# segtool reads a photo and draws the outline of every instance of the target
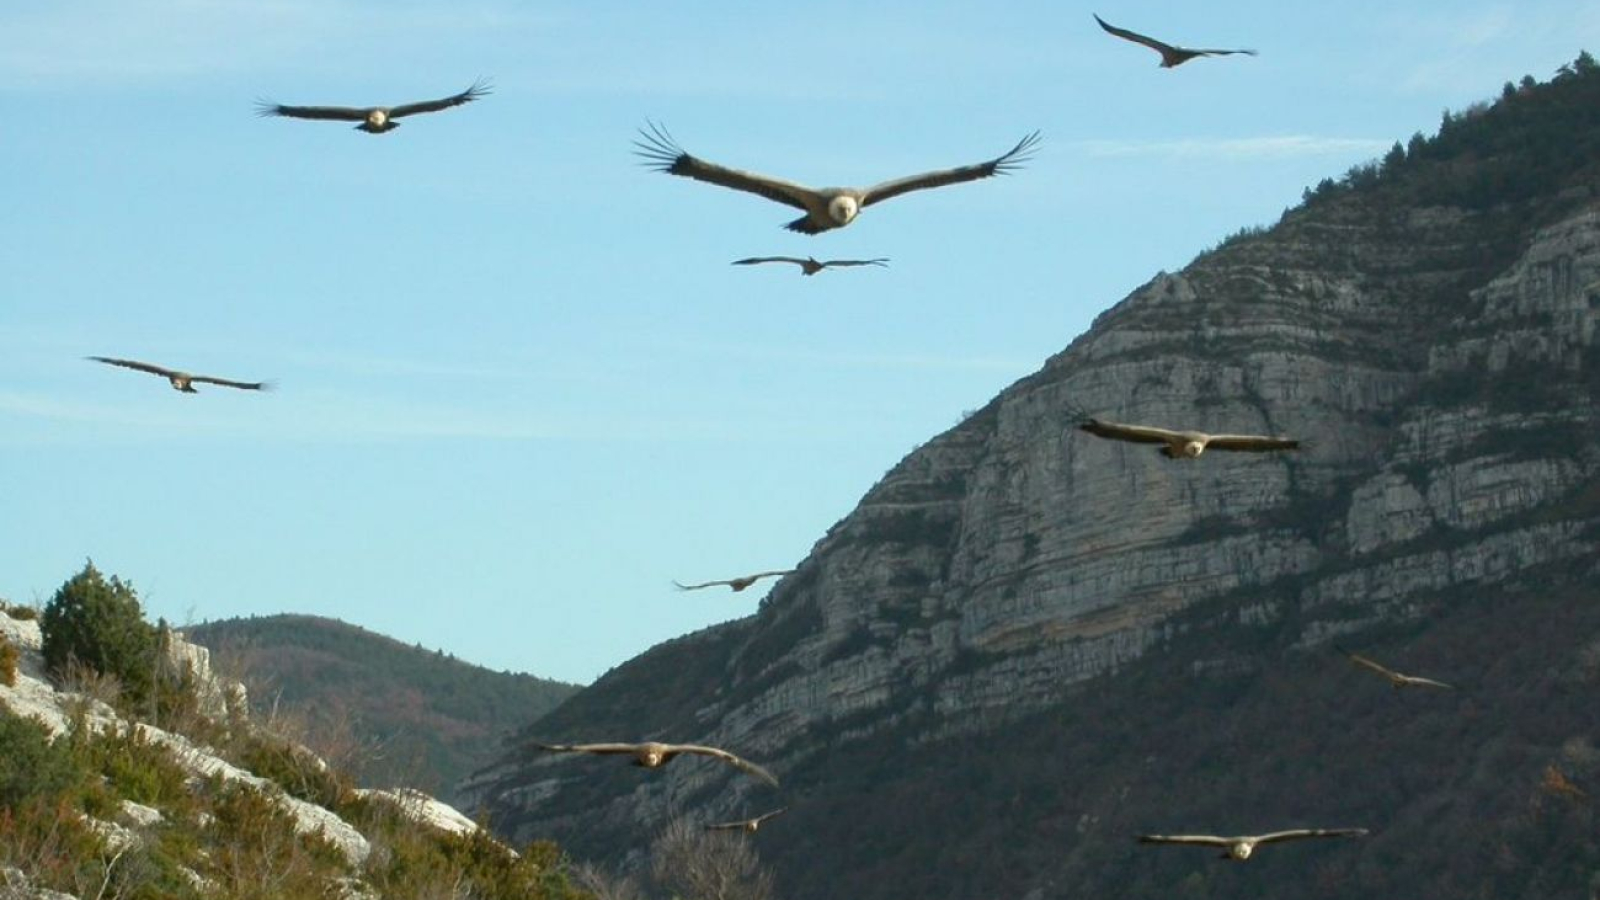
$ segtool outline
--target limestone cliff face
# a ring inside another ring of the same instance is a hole
[[[1233,241],[1176,274],[1161,274],[1100,316],[1084,336],[960,425],[919,448],[894,468],[771,594],[755,617],[667,643],[612,672],[538,724],[541,739],[651,737],[720,743],[765,763],[785,779],[785,799],[830,810],[810,823],[805,847],[842,855],[853,807],[897,795],[914,818],[920,798],[880,782],[852,801],[841,788],[867,747],[888,780],[902,777],[889,753],[937,753],[1070,707],[1091,678],[1110,692],[1151,659],[1180,658],[1197,678],[1261,671],[1264,658],[1320,659],[1329,643],[1423,627],[1455,598],[1524,589],[1591,566],[1600,550],[1600,455],[1594,396],[1600,381],[1600,200],[1570,179],[1561,190],[1502,203],[1396,203],[1393,190],[1353,190],[1291,213],[1272,231]],[[731,815],[780,801],[764,788],[709,764],[680,763],[647,777],[622,767],[514,753],[475,781],[500,828],[521,839],[549,836],[578,851],[625,861],[671,814]],[[1296,455],[1209,454],[1194,462],[1167,461],[1153,447],[1104,442],[1074,429],[1083,412],[1119,421],[1300,436],[1309,447]],[[771,849],[796,896],[829,896],[829,888],[776,837]],[[1116,802],[1085,800],[1073,835],[1116,817]],[[1068,890],[1047,878],[1056,862],[1017,882],[1040,898]],[[895,895],[883,871],[851,889],[850,896]],[[951,842],[931,825],[905,840]],[[935,770],[907,762],[907,783]],[[1005,750],[972,765],[1004,767]],[[976,896],[953,887],[922,896]]]

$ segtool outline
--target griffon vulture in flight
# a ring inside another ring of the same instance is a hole
[[[732,753],[715,747],[687,744],[670,744],[655,742],[636,743],[604,743],[565,745],[536,744],[538,749],[557,752],[579,752],[597,754],[623,754],[632,756],[634,765],[649,768],[657,768],[669,762],[678,755],[687,753],[710,757],[729,764],[776,787],[779,781],[767,770]]]
[[[1156,50],[1163,57],[1159,67],[1172,68],[1199,56],[1214,56],[1238,54],[1257,55],[1256,50],[1246,49],[1200,49],[1177,47],[1135,32],[1108,24],[1096,14],[1094,18],[1105,31],[1113,35]]]
[[[768,577],[781,576],[793,573],[795,569],[766,571],[745,576],[722,580],[715,580],[697,584],[686,585],[673,580],[673,584],[680,590],[696,590],[721,585],[727,585],[733,592],[739,592],[748,588],[758,581]]]
[[[1194,459],[1207,450],[1250,452],[1263,452],[1299,449],[1300,441],[1286,437],[1226,434],[1211,434],[1195,431],[1178,431],[1155,427],[1116,423],[1090,418],[1078,426],[1082,430],[1099,437],[1135,443],[1163,444],[1159,452],[1170,459]]]
[[[738,265],[750,265],[766,263],[791,263],[800,266],[804,276],[811,276],[829,267],[873,266],[886,267],[889,260],[885,257],[865,260],[851,260],[843,259],[837,260],[819,261],[812,257],[803,258],[784,256],[774,256],[772,257],[755,257],[736,260],[731,264]]]
[[[789,230],[813,235],[850,224],[862,208],[912,191],[943,186],[1008,173],[1029,159],[1039,140],[1038,131],[1028,135],[1002,156],[977,164],[935,171],[879,183],[868,188],[832,187],[816,189],[793,182],[726,167],[697,158],[682,150],[665,128],[655,123],[649,123],[649,129],[639,129],[643,140],[634,142],[639,156],[643,157],[648,165],[660,171],[751,193],[802,210],[806,215],[787,224]]]
[[[262,116],[282,116],[309,119],[360,122],[355,128],[371,134],[382,134],[400,126],[398,119],[415,114],[436,112],[471,102],[491,92],[491,85],[480,79],[464,91],[442,99],[418,102],[389,107],[288,106],[267,101],[258,101],[258,114]]]
[[[1378,673],[1389,680],[1393,688],[1398,689],[1409,687],[1430,687],[1444,689],[1454,689],[1454,685],[1423,677],[1407,675],[1391,669],[1369,658],[1356,654],[1336,645],[1337,649],[1349,658],[1353,663]]]
[[[1182,844],[1224,848],[1220,858],[1242,861],[1249,859],[1258,845],[1293,840],[1316,838],[1365,836],[1369,832],[1363,828],[1343,828],[1339,829],[1296,829],[1257,835],[1237,836],[1187,835],[1138,835],[1139,843]]]
[[[150,373],[166,378],[174,389],[187,393],[198,393],[192,384],[199,383],[214,384],[234,388],[259,391],[268,390],[271,386],[269,382],[242,382],[201,375],[196,375],[134,360],[89,356],[87,359],[107,364]]]
[[[764,821],[786,812],[787,807],[783,807],[755,817],[741,820],[710,824],[706,826],[706,830],[740,830],[749,833],[755,833]]]

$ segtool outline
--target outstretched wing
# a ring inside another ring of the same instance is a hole
[[[184,374],[156,365],[133,360],[90,356],[85,359],[112,365],[141,371],[169,378]]]
[[[1351,837],[1368,835],[1368,830],[1364,828],[1338,828],[1334,829],[1298,829],[1281,831],[1265,834],[1255,838],[1255,843],[1262,844],[1310,838]]]
[[[684,591],[695,590],[721,585],[730,585],[732,581],[726,580],[719,580],[711,581],[689,585],[682,584],[674,580],[673,583],[677,589]]]
[[[1188,436],[1184,433],[1156,427],[1124,424],[1099,420],[1092,418],[1079,425],[1079,429],[1099,437],[1135,443],[1153,443],[1168,444],[1185,440]]]
[[[558,752],[580,752],[596,754],[634,754],[638,749],[638,745],[629,743],[604,743],[553,745],[538,743],[534,743],[536,749]]]
[[[1022,138],[1009,152],[983,163],[935,171],[884,182],[866,189],[859,204],[864,207],[908,192],[980,179],[999,174],[1007,174],[1030,159],[1040,140],[1040,133],[1036,131]]]
[[[827,267],[839,267],[862,266],[872,265],[875,266],[886,267],[889,260],[888,258],[876,258],[865,260],[828,260],[822,264]]]
[[[1209,835],[1137,835],[1139,843],[1178,844],[1229,847],[1234,843],[1235,839]]]
[[[1253,49],[1188,49],[1187,52],[1199,55],[1213,56],[1242,54],[1254,56],[1259,55],[1257,51]]]
[[[728,751],[715,747],[700,745],[685,744],[683,745],[668,745],[668,753],[690,753],[715,758],[730,764],[766,782],[772,786],[777,787],[779,783],[775,776],[765,769]]]
[[[1358,665],[1379,673],[1389,678],[1401,677],[1399,673],[1369,658],[1356,654],[1336,645],[1337,649],[1353,662]]]
[[[265,100],[259,100],[256,113],[261,116],[280,116],[319,120],[353,121],[360,122],[366,119],[368,111],[360,108],[329,106],[292,106],[273,103]]]
[[[195,375],[190,377],[191,383],[205,383],[247,390],[263,391],[270,390],[272,386],[270,382],[259,382],[249,383],[208,376]]]
[[[1425,677],[1405,675],[1401,677],[1408,685],[1415,686],[1433,687],[1452,690],[1456,689],[1453,685]]]
[[[748,265],[779,262],[788,263],[804,266],[808,261],[800,258],[784,256],[774,256],[772,257],[758,257],[746,258],[734,261],[732,264],[737,265]]]
[[[803,210],[810,211],[805,199],[815,197],[816,192],[800,184],[714,164],[690,155],[681,148],[663,126],[650,122],[647,129],[638,130],[643,140],[635,140],[636,154],[647,160],[646,164],[660,171],[759,195],[771,200]]]
[[[1247,435],[1212,435],[1206,443],[1206,449],[1245,452],[1264,452],[1299,449],[1300,441],[1286,437]]]
[[[480,78],[462,92],[442,99],[405,104],[391,108],[389,112],[389,118],[393,119],[421,113],[436,112],[471,102],[492,92],[492,86],[486,81]]]
[[[1117,37],[1154,49],[1165,57],[1171,54],[1182,54],[1182,49],[1145,35],[1122,28],[1111,25],[1103,20],[1096,14],[1092,14],[1103,30]]]
[[[745,576],[742,580],[753,582],[765,578],[790,574],[796,570],[790,569],[784,570],[772,570],[760,572]]]

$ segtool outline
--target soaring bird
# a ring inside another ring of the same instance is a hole
[[[1161,453],[1170,459],[1194,459],[1209,449],[1225,451],[1260,452],[1298,449],[1301,442],[1293,438],[1255,435],[1211,434],[1195,431],[1178,431],[1149,426],[1122,424],[1090,418],[1078,426],[1082,430],[1100,437],[1128,442],[1162,444]]]
[[[307,119],[360,122],[355,128],[371,134],[382,134],[400,126],[397,119],[416,114],[437,112],[473,101],[491,92],[491,86],[481,78],[464,91],[442,99],[412,103],[389,107],[288,106],[267,101],[258,101],[258,116],[283,116]]]
[[[688,586],[673,580],[673,584],[680,590],[696,590],[721,585],[727,585],[733,592],[739,592],[748,588],[761,579],[769,577],[786,575],[795,571],[795,569],[766,571],[745,576],[722,580],[715,580]]]
[[[1162,56],[1161,67],[1172,68],[1199,56],[1214,56],[1238,54],[1257,55],[1257,51],[1249,49],[1200,49],[1177,47],[1135,32],[1108,24],[1095,13],[1094,18],[1105,31],[1113,35],[1156,50]]]
[[[196,375],[138,361],[124,359],[90,356],[86,359],[154,374],[168,379],[172,387],[180,392],[191,393],[198,393],[192,384],[199,383],[213,384],[240,389],[260,391],[271,389],[271,382],[242,382],[201,375]]]
[[[782,807],[755,817],[734,821],[711,824],[706,825],[706,830],[740,830],[750,833],[755,833],[764,821],[786,812],[787,807]]]
[[[1249,859],[1258,845],[1299,839],[1316,838],[1365,836],[1369,831],[1364,828],[1342,828],[1338,829],[1296,829],[1257,835],[1237,836],[1189,835],[1138,835],[1139,843],[1184,844],[1225,848],[1220,858],[1242,861]]]
[[[602,743],[567,745],[536,744],[538,749],[556,752],[579,752],[595,754],[624,754],[633,756],[633,765],[649,768],[657,768],[669,762],[678,755],[687,753],[710,757],[729,764],[776,787],[779,781],[767,770],[728,751],[710,746],[687,744],[670,744],[655,742],[636,743]]]
[[[1349,658],[1355,664],[1371,670],[1380,674],[1389,680],[1393,688],[1398,689],[1409,687],[1430,687],[1444,689],[1454,689],[1454,685],[1423,677],[1407,675],[1391,669],[1371,659],[1336,646],[1339,651]]]
[[[756,194],[803,211],[805,215],[785,226],[790,230],[813,235],[850,224],[862,208],[911,191],[937,187],[1009,173],[1030,158],[1039,141],[1038,131],[1025,137],[1004,155],[983,163],[935,171],[884,182],[866,188],[834,187],[815,189],[793,182],[721,166],[690,155],[681,148],[663,126],[648,122],[648,129],[638,130],[643,140],[634,142],[637,154],[646,160],[646,164],[660,171]]]
[[[814,275],[826,268],[874,265],[885,268],[889,260],[885,257],[865,260],[837,260],[819,261],[812,257],[803,258],[784,256],[774,256],[772,257],[753,257],[733,261],[733,265],[750,265],[766,263],[792,263],[801,267],[803,275],[808,276]]]

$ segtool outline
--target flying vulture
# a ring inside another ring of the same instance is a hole
[[[187,393],[198,393],[192,384],[199,383],[213,384],[240,389],[260,391],[270,389],[270,382],[242,382],[201,375],[196,375],[138,361],[124,359],[90,356],[89,360],[150,373],[166,378],[174,389]]]
[[[787,224],[789,230],[813,235],[850,224],[862,208],[911,191],[937,187],[1008,173],[1028,160],[1039,141],[1038,131],[1026,136],[1004,155],[983,163],[935,171],[884,182],[864,189],[846,187],[812,188],[793,182],[721,166],[695,157],[682,150],[664,126],[649,122],[649,128],[638,131],[644,140],[634,142],[637,154],[646,160],[646,164],[660,171],[756,194],[803,211],[805,215]]]
[[[649,768],[657,768],[669,762],[678,755],[687,753],[710,757],[729,764],[776,787],[779,781],[767,770],[732,753],[715,747],[687,744],[670,744],[655,742],[636,743],[602,743],[567,745],[536,744],[538,749],[556,752],[579,752],[597,754],[624,754],[633,756],[633,765]]]
[[[750,833],[755,833],[764,821],[777,816],[785,812],[788,807],[782,807],[755,817],[741,820],[710,824],[706,826],[706,830],[740,830]]]
[[[1393,688],[1400,689],[1407,687],[1430,687],[1444,689],[1454,689],[1453,685],[1427,678],[1407,675],[1391,669],[1371,659],[1338,647],[1337,649],[1357,665],[1364,667],[1380,674],[1389,680]]]
[[[1161,67],[1172,68],[1199,56],[1214,56],[1238,54],[1257,55],[1256,50],[1246,49],[1198,49],[1177,47],[1135,32],[1108,24],[1096,14],[1094,18],[1105,31],[1113,35],[1156,50],[1162,56]]]
[[[1139,843],[1180,844],[1219,847],[1225,849],[1220,858],[1242,861],[1249,859],[1258,845],[1293,840],[1316,838],[1365,836],[1369,832],[1363,828],[1342,828],[1338,829],[1296,829],[1257,835],[1237,836],[1189,835],[1138,835]]]
[[[1128,442],[1162,444],[1160,452],[1170,459],[1194,459],[1207,450],[1250,452],[1263,452],[1298,449],[1301,442],[1293,438],[1253,435],[1211,434],[1195,431],[1176,431],[1157,427],[1123,424],[1090,418],[1078,426],[1082,430],[1100,437]]]
[[[727,585],[733,592],[739,592],[748,588],[761,579],[769,577],[786,575],[796,571],[792,569],[787,570],[772,570],[730,579],[709,581],[688,586],[673,580],[674,585],[680,590],[696,590],[721,585]]]
[[[873,265],[885,268],[889,260],[885,258],[880,258],[865,260],[837,260],[819,261],[812,257],[803,258],[784,256],[774,256],[772,257],[753,257],[734,261],[733,265],[750,265],[766,263],[791,263],[800,266],[803,275],[810,276],[830,267],[844,267]]]
[[[289,106],[266,101],[258,101],[258,116],[282,116],[309,119],[360,122],[355,128],[371,134],[382,134],[400,126],[398,119],[415,114],[437,112],[473,101],[491,92],[491,86],[481,79],[462,92],[442,99],[405,104],[391,107],[369,107],[365,108],[322,106]]]

